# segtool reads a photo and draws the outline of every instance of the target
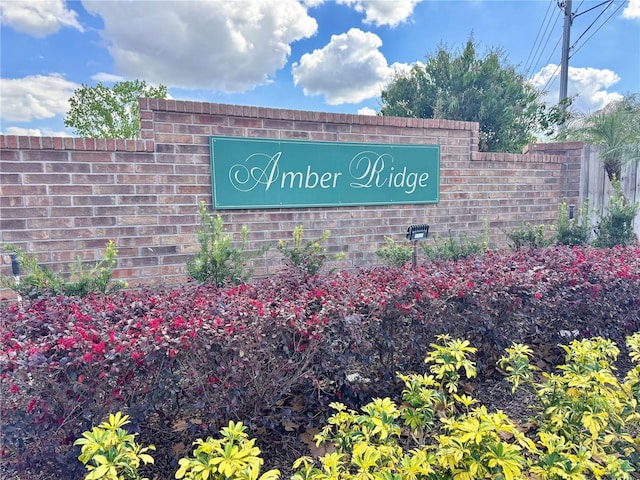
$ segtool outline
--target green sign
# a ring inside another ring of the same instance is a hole
[[[350,143],[278,140],[237,137],[210,137],[214,208],[221,209],[310,207],[368,205],[437,203],[439,199],[439,146],[427,145]]]

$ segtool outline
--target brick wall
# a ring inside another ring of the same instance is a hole
[[[195,237],[197,204],[201,199],[211,206],[209,135],[358,142],[439,144],[441,148],[441,202],[437,205],[415,205],[220,211],[229,231],[238,238],[241,225],[248,226],[251,249],[289,239],[295,226],[303,224],[306,238],[318,236],[327,228],[333,233],[327,244],[331,252],[345,252],[341,267],[364,266],[378,263],[374,251],[384,245],[385,234],[401,241],[409,223],[430,223],[433,235],[454,232],[480,233],[485,217],[489,221],[492,244],[502,246],[506,240],[502,231],[528,222],[553,223],[562,197],[578,205],[581,144],[531,145],[523,155],[477,152],[478,127],[476,123],[429,119],[411,119],[300,111],[168,100],[142,99],[141,104],[142,140],[106,140],[63,138],[0,136],[0,216],[1,242],[14,244],[38,255],[41,262],[61,271],[77,256],[91,261],[98,258],[108,239],[116,239],[120,257],[114,276],[135,283],[177,282],[185,280],[186,262],[198,248]],[[282,266],[282,258],[274,247],[255,263],[258,276],[274,271]],[[11,273],[5,261],[3,274]]]

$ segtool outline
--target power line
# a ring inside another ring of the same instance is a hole
[[[551,35],[556,26],[559,19],[559,12],[556,11],[555,21],[553,17],[554,15],[550,16],[544,31],[536,50],[532,58],[532,62],[529,66],[529,71],[535,71],[538,65],[539,65],[540,59],[545,52]],[[544,44],[542,43],[544,38]]]
[[[556,75],[559,69],[560,69],[560,65],[559,63],[556,67],[556,68],[552,74],[547,81],[545,85],[541,90],[543,92],[545,92],[547,88],[550,84]]]
[[[595,31],[577,48],[573,51],[573,54],[577,53],[602,27],[629,1],[625,0],[616,8]]]
[[[544,45],[541,50],[539,48],[539,55],[536,50],[537,57],[534,61],[530,66],[530,70],[535,71],[538,65],[539,65],[540,59],[545,52],[553,30],[556,26],[560,17],[560,13],[558,11],[556,14],[555,21],[551,30],[547,36],[547,32],[548,28],[545,30],[544,35],[546,35],[546,39]],[[550,24],[550,21],[547,25],[547,28]]]
[[[548,15],[554,0],[550,0],[545,15],[539,28],[536,36],[524,65],[525,75],[528,73],[527,66],[529,65],[529,61],[536,46],[539,37]],[[537,54],[537,49],[536,52]]]
[[[591,23],[580,35],[576,41],[570,46],[572,50],[579,41],[593,26],[607,10],[611,5],[613,2],[613,0],[608,0],[598,5],[601,6],[606,3],[608,3],[608,4]],[[585,13],[592,9],[597,7],[594,7],[590,9],[582,13]]]
[[[562,39],[562,35],[560,35],[557,41],[545,63],[545,67],[547,64],[548,66],[551,59],[556,53],[556,50]],[[547,83],[543,89],[543,91],[545,90],[551,80],[551,77],[547,82]],[[552,76],[555,75],[555,74],[560,67],[560,65],[559,64]]]
[[[547,88],[558,72],[559,69],[560,71],[560,64],[558,64],[553,72],[547,81],[542,88],[543,93],[544,92],[548,89]]]
[[[574,18],[589,12],[605,4],[611,2],[612,4],[613,0],[605,0],[599,4],[586,10],[586,11],[578,13],[579,7],[578,8],[574,14]],[[583,1],[581,4],[582,5]]]

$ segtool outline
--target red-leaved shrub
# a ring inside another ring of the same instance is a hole
[[[607,249],[555,247],[499,253],[453,262],[429,263],[417,268],[375,268],[310,277],[288,270],[253,283],[230,288],[190,285],[164,289],[133,289],[108,295],[44,298],[18,305],[2,304],[0,364],[2,431],[2,468],[16,473],[29,471],[28,478],[82,478],[83,470],[72,442],[83,432],[117,410],[130,415],[132,431],[140,433],[140,443],[157,445],[156,461],[168,479],[195,438],[213,434],[230,420],[243,420],[266,452],[283,446],[284,439],[325,421],[328,403],[337,399],[354,407],[374,396],[399,396],[396,372],[424,371],[424,356],[436,334],[449,333],[452,337],[469,339],[479,350],[476,356],[481,376],[492,375],[496,360],[513,340],[537,346],[543,360],[554,364],[560,357],[555,345],[568,341],[564,335],[580,337],[600,335],[624,346],[624,337],[640,329],[640,246],[623,248]]]

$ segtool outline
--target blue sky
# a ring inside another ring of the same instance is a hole
[[[472,34],[482,54],[488,47],[502,47],[508,58],[537,88],[545,89],[548,102],[557,102],[563,17],[556,0],[240,0],[124,1],[4,0],[0,5],[0,133],[24,135],[72,135],[62,122],[72,93],[81,85],[112,84],[115,80],[136,79],[168,86],[170,97],[178,99],[319,111],[374,114],[380,107],[380,92],[393,76],[422,61],[442,43],[460,49]],[[572,0],[573,18],[568,92],[578,110],[592,112],[623,94],[640,91],[640,0]]]

